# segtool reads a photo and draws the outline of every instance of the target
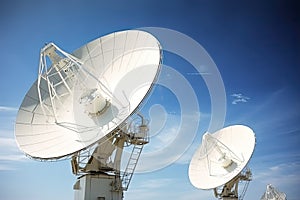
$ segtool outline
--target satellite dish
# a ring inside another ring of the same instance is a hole
[[[270,184],[268,184],[266,188],[266,190],[262,197],[261,196],[261,200],[286,200],[287,198],[286,199],[286,194],[277,190],[275,187]]]
[[[72,172],[76,175],[80,175],[74,186],[76,200],[99,199],[110,199],[119,200],[123,199],[123,191],[127,190],[143,147],[149,141],[147,120],[138,111],[139,106],[150,92],[159,74],[162,55],[160,44],[154,36],[146,32],[137,30],[127,30],[113,33],[99,38],[81,47],[70,54],[62,50],[51,42],[41,49],[38,79],[34,83],[27,93],[18,111],[15,128],[15,136],[20,149],[27,155],[35,159],[46,160],[54,160],[70,156],[71,160]],[[121,171],[121,162],[122,154],[124,146],[132,148],[125,170]]]
[[[189,165],[189,178],[192,184],[197,188],[206,190],[211,189],[215,189],[216,196],[223,197],[230,196],[230,190],[236,182],[237,184],[239,180],[246,180],[251,178],[251,173],[249,169],[242,175],[241,173],[249,161],[253,153],[255,145],[255,136],[253,131],[249,127],[241,125],[234,125],[222,129],[214,133],[205,133],[202,139],[202,143],[195,153]],[[220,187],[225,184],[224,188],[228,188],[227,194],[217,194],[216,188]],[[237,197],[237,194],[232,195]]]
[[[130,116],[135,112],[140,104],[150,91],[158,75],[161,61],[161,50],[160,45],[156,38],[147,32],[135,30],[128,30],[113,33],[97,39],[68,54],[52,43],[46,45],[41,51],[39,71],[39,76],[27,93],[18,111],[15,129],[16,140],[21,150],[30,157],[45,160],[62,158],[80,151],[98,142],[108,134],[115,130]]]

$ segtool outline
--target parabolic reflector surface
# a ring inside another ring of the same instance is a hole
[[[216,188],[230,181],[244,169],[251,157],[255,146],[255,136],[253,131],[249,127],[242,125],[234,125],[222,129],[214,133],[205,133],[203,136],[201,145],[194,154],[189,167],[189,179],[194,186],[200,189],[211,189]]]
[[[113,33],[97,39],[86,44],[69,55],[62,53],[54,53],[60,50],[54,44],[42,52],[48,56],[47,60],[52,62],[51,67],[41,74],[29,90],[24,98],[17,115],[15,131],[16,140],[21,150],[31,157],[39,159],[57,159],[75,153],[97,142],[113,131],[125,121],[130,115],[134,113],[140,104],[150,91],[158,75],[161,61],[161,52],[160,45],[157,39],[147,32],[135,30],[127,30]]]

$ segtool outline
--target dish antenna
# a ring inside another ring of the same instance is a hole
[[[195,153],[189,165],[189,178],[192,184],[197,188],[207,190],[212,188],[217,199],[242,199],[244,195],[252,175],[250,169],[245,168],[253,153],[255,145],[255,136],[253,131],[248,127],[241,125],[234,125],[222,129],[214,133],[205,133],[202,139],[202,143]],[[247,183],[241,195],[238,197],[238,185],[240,181],[246,181]]]
[[[261,200],[286,200],[286,194],[277,190],[277,189],[270,184],[268,184],[266,188],[266,190],[262,197],[261,196]]]
[[[106,35],[84,45],[70,54],[64,51],[51,42],[41,49],[38,78],[26,94],[17,114],[15,130],[16,140],[21,150],[29,157],[40,160],[55,160],[63,158],[71,158],[72,170],[75,175],[82,175],[74,185],[75,199],[112,199],[116,200],[123,199],[123,191],[127,190],[143,147],[148,141],[148,128],[147,121],[138,111],[139,106],[151,90],[158,76],[162,57],[161,48],[157,39],[147,32],[135,30],[127,30]],[[125,170],[120,170],[122,152],[125,146],[130,146],[132,151]]]

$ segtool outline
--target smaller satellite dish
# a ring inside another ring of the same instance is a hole
[[[286,200],[286,194],[282,192],[280,192],[274,187],[270,184],[268,184],[265,192],[261,198],[261,200]]]
[[[189,179],[194,186],[200,189],[213,189],[223,185],[230,181],[242,172],[250,159],[254,150],[255,142],[255,136],[253,131],[249,127],[241,125],[234,125],[222,129],[214,133],[205,133],[203,136],[201,145],[195,153],[190,163],[189,170]]]

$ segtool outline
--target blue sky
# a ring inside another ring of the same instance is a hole
[[[246,124],[254,130],[257,140],[256,149],[249,165],[252,169],[253,179],[245,196],[246,200],[258,199],[262,196],[267,184],[271,183],[281,191],[285,192],[289,200],[296,200],[300,194],[297,187],[300,183],[300,152],[299,148],[300,136],[300,93],[300,59],[299,15],[296,1],[238,1],[234,0],[224,1],[177,1],[173,3],[158,1],[112,1],[108,2],[92,1],[20,1],[13,0],[2,2],[0,10],[0,45],[1,70],[0,77],[0,178],[0,199],[16,200],[21,199],[73,199],[72,187],[76,177],[72,175],[70,162],[66,160],[57,162],[40,162],[28,159],[19,151],[14,141],[14,125],[16,114],[25,94],[37,77],[39,50],[46,43],[52,41],[67,52],[71,52],[86,43],[103,35],[120,30],[144,27],[161,27],[175,30],[185,34],[201,44],[210,55],[218,68],[225,86],[227,103],[225,125],[238,124]],[[197,134],[180,159],[173,163],[151,172],[136,174],[125,196],[127,200],[144,199],[214,199],[212,191],[198,190],[191,185],[188,178],[188,163],[201,141],[202,134],[207,130],[211,112],[209,93],[203,80],[187,61],[171,53],[165,52],[163,63],[180,72],[189,82],[196,94],[200,110],[200,121]],[[177,99],[166,88],[157,86],[143,110],[152,120],[152,124],[159,123],[155,111],[168,113],[168,120],[162,130],[154,130],[156,136],[145,150],[146,153],[163,145],[167,146],[176,136],[172,135],[180,118]],[[184,117],[193,122],[198,114],[192,112]],[[167,73],[161,72],[160,80],[167,77]],[[162,155],[158,158],[163,162],[166,158]],[[153,112],[145,112],[151,108]]]

